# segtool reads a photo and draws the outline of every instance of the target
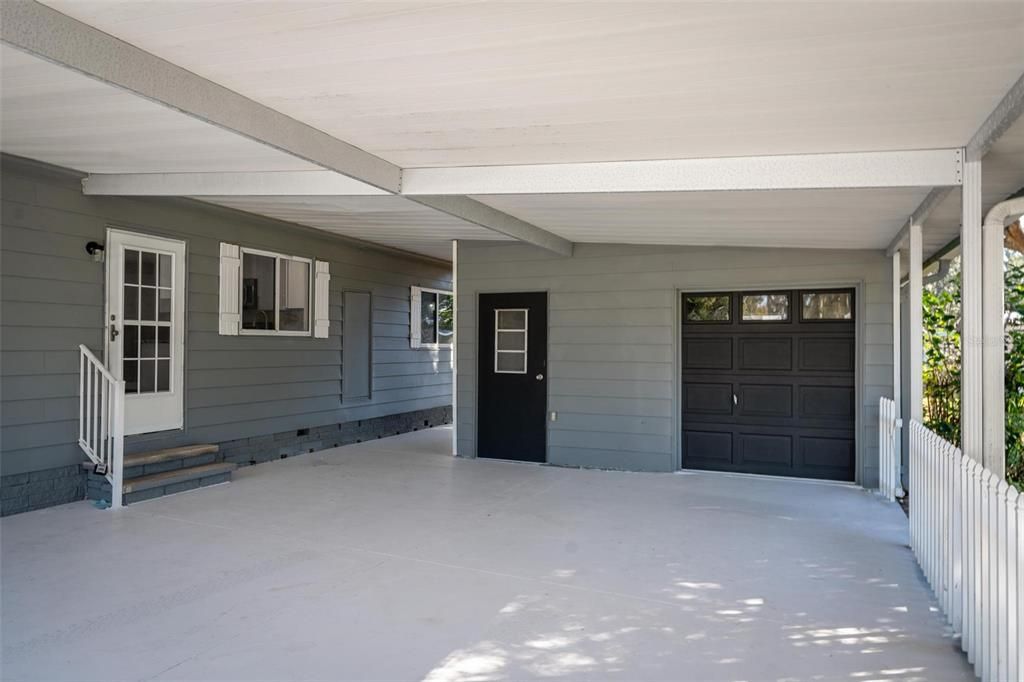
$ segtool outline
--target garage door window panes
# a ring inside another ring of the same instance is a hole
[[[495,372],[509,374],[525,374],[527,370],[527,345],[528,309],[496,309],[495,314]]]
[[[705,322],[712,323],[716,322],[727,323],[731,318],[730,304],[731,296],[727,294],[710,294],[704,295],[687,296],[685,299],[686,317],[687,322]]]
[[[827,292],[802,292],[801,297],[801,320],[816,321],[837,320],[848,321],[853,319],[852,300],[852,294],[848,292]]]
[[[785,293],[754,293],[741,295],[742,313],[742,320],[746,322],[783,322],[789,320],[789,310],[790,304],[789,295]]]

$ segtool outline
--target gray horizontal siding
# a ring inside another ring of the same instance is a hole
[[[459,361],[457,416],[460,455],[475,456],[476,418],[476,303],[478,294],[488,292],[549,291],[548,406],[559,414],[556,422],[548,422],[548,461],[564,465],[665,471],[678,467],[678,361],[677,296],[680,291],[747,289],[856,284],[860,290],[859,407],[859,480],[866,486],[877,482],[877,398],[892,394],[890,262],[878,251],[740,249],[580,244],[571,258],[564,258],[521,244],[460,243],[458,258],[459,297],[458,302]]]
[[[187,241],[187,311],[185,431],[134,437],[129,449],[160,447],[184,442],[221,441],[450,405],[451,401],[451,352],[409,348],[409,286],[450,289],[451,270],[435,262],[378,249],[292,225],[185,200],[132,199],[82,196],[77,176],[3,156],[0,222],[0,313],[1,441],[3,474],[62,466],[82,459],[77,446],[78,343],[102,352],[104,319],[104,264],[94,262],[84,249],[87,240],[105,241],[106,228],[115,227]],[[329,339],[289,337],[219,336],[218,331],[219,243],[223,241],[331,262]],[[341,401],[343,291],[370,291],[373,309],[372,397],[349,406]]]

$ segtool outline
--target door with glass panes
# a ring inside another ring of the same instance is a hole
[[[106,326],[105,331],[107,365],[116,378],[125,381],[125,433],[132,434],[183,428],[185,242],[117,230],[109,230],[106,249],[107,274]]]

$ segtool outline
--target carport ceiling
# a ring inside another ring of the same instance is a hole
[[[124,91],[4,45],[0,45],[1,103],[0,132],[3,151],[84,172],[103,173],[137,173],[264,169],[278,171],[319,169],[306,161],[187,116]]]
[[[674,2],[240,2],[230,0],[139,2],[135,0],[48,0],[45,4],[403,167],[481,165],[736,156],[953,147],[963,145],[1024,69],[1020,37],[1024,16],[1023,2],[771,2],[747,4]]]
[[[135,174],[92,183],[96,194],[182,195],[419,253],[447,258],[451,239],[519,239],[565,255],[573,241],[884,249],[932,188],[959,184],[959,154],[993,111],[1019,112],[1013,93],[1022,93],[1024,2],[1007,2],[806,3],[418,1],[402,2],[103,0],[12,1],[2,3],[4,40],[25,52],[2,47],[3,150],[91,173]],[[984,158],[985,209],[1024,183],[1024,133],[1019,121]],[[928,254],[957,234],[959,194],[954,188],[924,225]],[[318,171],[331,177],[312,188],[304,176],[285,183],[275,171]],[[147,173],[217,173],[165,181]],[[501,178],[534,180],[510,189]]]
[[[451,240],[508,240],[505,236],[460,220],[397,196],[358,197],[348,196],[328,196],[310,197],[270,196],[264,197],[242,196],[221,197],[202,196],[203,201],[281,220],[305,225],[328,232],[418,253],[449,261],[452,251]]]

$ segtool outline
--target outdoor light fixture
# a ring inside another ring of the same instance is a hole
[[[94,241],[89,241],[85,247],[86,252],[91,255],[94,261],[99,262],[103,262],[105,249],[104,245]]]

